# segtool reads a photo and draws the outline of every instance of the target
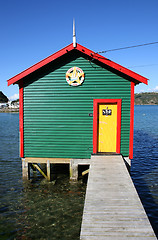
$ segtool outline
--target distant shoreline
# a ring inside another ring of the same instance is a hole
[[[158,104],[134,104],[134,106],[157,106]]]
[[[5,109],[0,109],[0,113],[19,113],[19,109],[13,109],[3,108]]]
[[[19,109],[15,109],[3,108],[5,109],[0,109],[0,113],[19,113]],[[134,104],[134,106],[157,106],[158,104]]]
[[[144,93],[136,93],[135,96],[135,102],[134,100],[135,105],[158,105],[158,92],[148,92]]]

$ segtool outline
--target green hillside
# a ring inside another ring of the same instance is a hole
[[[145,92],[147,93],[143,93],[135,94],[135,105],[158,105],[158,92]]]
[[[3,103],[8,102],[8,98],[4,95],[2,91],[0,91],[0,103]]]
[[[158,92],[148,92],[144,93],[139,93],[135,94],[135,105],[158,105]],[[2,91],[0,91],[0,103],[3,103],[8,102],[8,98],[4,95]]]

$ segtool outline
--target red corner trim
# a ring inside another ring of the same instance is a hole
[[[118,99],[117,104],[117,140],[116,149],[116,153],[120,153],[121,138],[121,106],[122,100],[120,99]]]
[[[53,54],[41,61],[29,68],[10,79],[8,81],[8,86],[12,84],[19,83],[17,82],[28,75],[44,66],[58,58],[66,54],[74,49],[75,49],[87,55],[92,58],[97,60],[110,67],[124,74],[128,77],[132,78],[132,79],[143,83],[148,84],[148,79],[126,68],[104,57],[86,48],[79,44],[78,43],[76,48],[74,48],[72,43],[64,48]]]
[[[19,85],[19,124],[20,140],[20,157],[23,158],[24,156],[24,138],[23,123],[23,82],[21,81]]]
[[[133,146],[134,130],[134,86],[135,86],[133,82],[131,82],[131,103],[130,110],[131,108],[130,117],[130,135],[129,150],[129,158],[132,159],[133,159]]]
[[[98,106],[100,103],[104,103],[108,104],[115,103],[117,104],[117,130],[116,147],[116,153],[120,153],[121,135],[121,106],[122,100],[120,99],[94,99],[93,102],[93,153],[96,154],[98,150]]]

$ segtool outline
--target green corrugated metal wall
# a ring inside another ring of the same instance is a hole
[[[53,158],[57,157],[62,158],[90,158],[93,151],[93,117],[89,117],[89,113],[93,113],[93,99],[101,98],[104,99],[122,99],[121,139],[121,153],[125,156],[129,156],[129,141],[130,119],[130,82],[123,78],[80,56],[77,58],[66,62],[65,65],[56,65],[56,68],[41,77],[35,81],[31,80],[24,81],[24,157],[49,157]],[[66,71],[73,66],[81,67],[85,74],[85,80],[82,86],[74,87],[68,85],[65,78]]]

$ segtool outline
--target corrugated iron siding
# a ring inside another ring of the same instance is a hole
[[[58,67],[51,72],[41,77],[35,81],[30,81],[30,84],[24,84],[24,153],[25,157],[47,157],[80,158],[90,158],[93,151],[93,117],[89,117],[89,113],[93,113],[93,99],[101,98],[105,99],[114,98],[122,99],[122,116],[121,139],[121,153],[125,156],[129,156],[129,141],[130,119],[130,82],[103,68],[93,63],[82,57],[78,57],[78,58],[66,63],[65,65]],[[66,71],[73,66],[81,67],[85,74],[85,80],[82,86],[74,87],[68,85],[65,78]]]

